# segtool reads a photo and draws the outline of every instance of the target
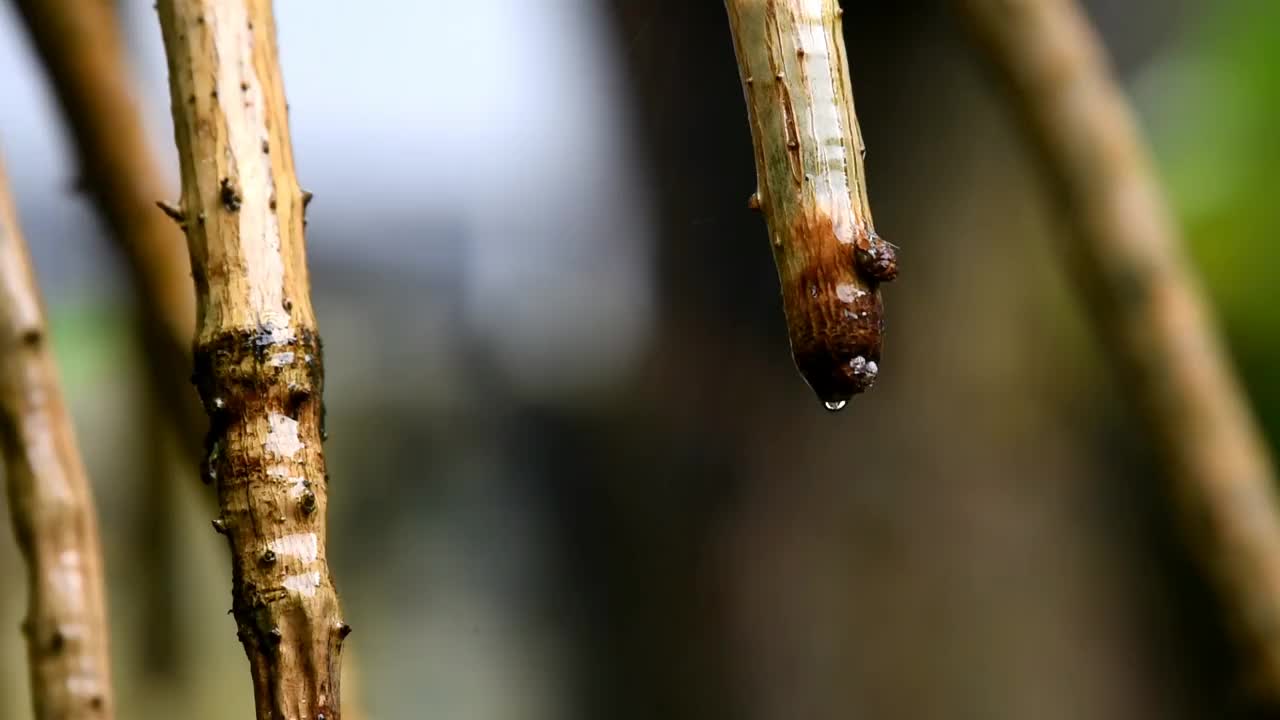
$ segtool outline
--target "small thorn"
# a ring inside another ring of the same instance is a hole
[[[215,532],[222,535],[226,535],[228,533],[228,529],[226,523],[223,519],[219,518],[212,521],[212,526]]]
[[[312,192],[303,190],[301,195],[304,209],[308,207],[312,200],[314,196]]]
[[[335,625],[335,629],[340,639],[343,639],[350,635],[352,629],[350,625],[343,621],[338,621]]]
[[[748,209],[759,211],[761,208],[761,200],[758,190],[750,195],[747,204]]]
[[[185,214],[178,208],[163,201],[156,201],[156,206],[169,217],[185,229],[186,221]]]

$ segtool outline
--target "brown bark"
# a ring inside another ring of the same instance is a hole
[[[270,0],[162,0],[158,6],[168,61],[176,140],[181,161],[183,193],[179,212],[186,229],[197,293],[196,382],[211,423],[204,472],[217,483],[221,515],[215,526],[229,538],[233,568],[233,612],[251,665],[258,718],[340,718],[340,648],[347,633],[326,559],[326,475],[322,446],[322,358],[309,292],[303,232],[304,197],[295,174]]]
[[[1180,235],[1157,181],[1132,112],[1107,63],[1102,45],[1078,5],[1070,0],[959,0],[959,5],[979,43],[1009,86],[1012,100],[1074,229],[1074,239],[1066,246],[1094,322],[1158,446],[1183,513],[1190,546],[1217,585],[1223,603],[1253,658],[1252,681],[1272,701],[1280,701],[1280,513],[1274,492],[1275,474],[1272,460],[1230,364],[1199,283],[1182,250]]]
[[[879,284],[897,276],[894,248],[876,234],[872,220],[863,169],[864,148],[856,116],[841,26],[841,12],[836,0],[726,0],[752,131],[759,187],[748,203],[765,214],[779,276],[794,358],[802,375],[830,410],[841,409],[852,395],[868,390],[877,378],[882,349],[883,313]]]
[[[180,229],[156,208],[155,202],[171,194],[149,143],[128,69],[124,43],[113,3],[106,0],[14,0],[49,76],[78,152],[82,188],[88,191],[126,263],[138,293],[147,364],[164,401],[158,404],[170,415],[181,442],[194,455],[200,452],[199,439],[207,427],[196,396],[189,384],[190,346],[195,314],[189,262]]]
[[[91,490],[79,453],[48,342],[43,310],[30,260],[3,174],[0,167],[0,435],[5,459],[8,499],[16,536],[28,567],[29,613],[23,626],[27,639],[36,720],[99,720],[114,717],[102,557]]]

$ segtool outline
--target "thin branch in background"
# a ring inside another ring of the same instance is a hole
[[[233,611],[251,667],[258,718],[340,718],[340,651],[347,632],[326,558],[327,476],[322,448],[323,372],[320,342],[310,301],[304,235],[305,196],[296,179],[283,85],[278,63],[274,17],[270,0],[160,0],[158,7],[168,64],[172,106],[183,188],[179,211],[187,234],[197,295],[195,380],[211,424],[204,473],[217,484],[221,515],[216,524],[230,542],[233,576]]]
[[[1072,0],[958,0],[958,5],[990,61],[1008,83],[1011,98],[1075,231],[1067,250],[1094,323],[1122,374],[1152,438],[1156,441],[1184,516],[1188,544],[1216,584],[1224,607],[1251,655],[1250,684],[1272,703],[1280,700],[1280,513],[1274,491],[1274,464],[1228,359],[1199,282],[1183,253],[1178,229],[1158,183],[1131,108],[1113,76],[1101,43],[1080,7]]]
[[[179,496],[183,480],[171,440],[172,434],[166,432],[169,419],[167,411],[160,407],[154,392],[149,392],[148,402],[142,407],[141,433],[135,446],[142,462],[143,485],[131,520],[129,557],[135,558],[142,573],[142,584],[136,591],[136,602],[145,623],[136,640],[145,671],[153,675],[151,681],[166,684],[182,677],[189,664],[201,662],[192,653],[184,652],[183,641],[187,634],[181,624],[183,597],[179,591],[182,554],[178,544],[180,507]],[[202,493],[207,499],[212,493]]]
[[[46,70],[75,144],[81,172],[80,186],[90,194],[126,264],[139,299],[140,324],[144,335],[144,355],[159,392],[159,406],[167,410],[180,441],[194,457],[201,453],[200,440],[207,427],[196,396],[189,384],[191,337],[194,329],[195,311],[189,259],[180,229],[156,208],[156,202],[171,194],[147,137],[129,68],[115,3],[98,0],[13,0]]]
[[[79,454],[52,356],[37,284],[3,171],[0,167],[0,441],[3,445],[9,505],[17,540],[28,567],[29,613],[25,623],[35,714],[40,719],[101,720],[114,717],[102,555],[91,489]]]
[[[843,409],[850,397],[869,388],[878,376],[883,340],[883,307],[878,285],[897,276],[894,248],[877,235],[872,221],[863,166],[864,147],[855,111],[841,24],[841,12],[837,0],[725,0],[747,104],[756,159],[758,189],[748,203],[765,215],[779,276],[793,354],[798,369],[829,410]]]

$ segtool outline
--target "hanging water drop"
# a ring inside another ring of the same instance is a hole
[[[824,406],[828,411],[835,412],[842,410],[847,404],[847,400],[839,400],[835,401],[825,401]]]

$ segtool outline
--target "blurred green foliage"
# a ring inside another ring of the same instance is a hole
[[[1144,108],[1161,166],[1192,252],[1220,314],[1251,395],[1274,438],[1280,438],[1280,305],[1276,280],[1280,270],[1280,201],[1275,170],[1280,164],[1280,3],[1276,0],[1241,0],[1206,4],[1201,15],[1189,18],[1178,46],[1166,61],[1157,63],[1145,79]]]

